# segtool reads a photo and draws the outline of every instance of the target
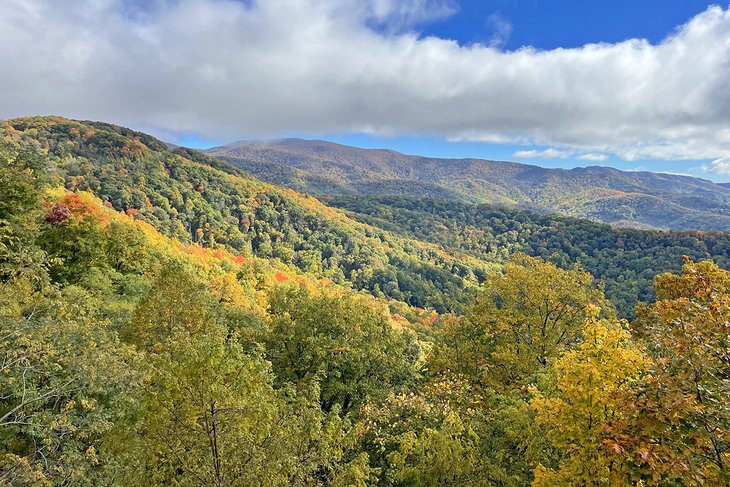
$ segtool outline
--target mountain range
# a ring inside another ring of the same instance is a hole
[[[314,195],[370,195],[424,197],[468,203],[492,204],[590,219],[620,227],[663,229],[730,230],[730,184],[717,184],[707,180],[680,175],[646,172],[631,172],[597,166],[568,169],[550,169],[526,164],[478,159],[446,159],[407,155],[391,150],[357,148],[320,140],[282,139],[283,140],[238,142],[206,150],[207,154],[217,157],[263,180]]]
[[[680,458],[703,458],[713,444],[703,436],[709,429],[673,405],[696,396],[698,364],[712,380],[696,416],[720,418],[728,395],[725,378],[730,290],[730,232],[625,229],[571,217],[489,205],[413,196],[332,195],[316,198],[260,180],[212,156],[181,147],[171,147],[149,135],[107,123],[74,121],[55,116],[0,121],[0,373],[0,485],[190,485],[343,486],[460,485],[476,487],[532,485],[534,460],[524,452],[533,444],[548,462],[556,449],[544,445],[545,423],[535,415],[564,410],[549,394],[570,388],[571,414],[558,413],[557,433],[586,418],[613,419],[617,395],[625,406],[611,428],[590,422],[589,456],[611,444],[610,461],[620,458],[618,448],[660,444],[669,426],[655,427],[654,419],[680,424],[683,437],[670,436]],[[657,478],[651,462],[638,480]],[[698,476],[660,485],[689,485]],[[644,364],[667,364],[667,372]],[[517,434],[534,443],[515,443]]]
[[[456,193],[443,185],[409,183],[419,177],[416,161],[421,160],[432,174],[452,175],[459,164],[485,175],[489,167],[506,192],[526,198],[531,178],[553,179],[553,186],[562,188],[582,174],[599,174],[603,177],[590,179],[617,186],[623,178],[645,177],[653,182],[653,191],[677,199],[683,190],[681,182],[686,181],[693,192],[701,195],[703,186],[717,200],[721,200],[725,187],[693,178],[599,170],[552,171],[518,164],[471,160],[446,161],[440,170],[439,160],[424,160],[390,151],[367,151],[328,143],[294,140],[283,141],[275,145],[298,148],[300,156],[262,144],[245,144],[235,151],[257,155],[258,165],[241,158],[215,158],[222,148],[206,153],[167,144],[149,135],[107,123],[69,120],[61,117],[28,117],[0,122],[0,151],[39,151],[46,171],[61,186],[72,193],[91,193],[111,209],[122,212],[185,244],[225,250],[239,256],[268,259],[314,278],[322,278],[395,302],[440,312],[459,312],[475,296],[481,284],[512,255],[519,252],[542,258],[567,269],[579,263],[605,286],[605,292],[621,316],[631,317],[636,302],[653,299],[652,277],[662,272],[679,270],[684,255],[696,260],[711,258],[724,267],[730,263],[730,234],[716,231],[670,231],[621,228],[551,212],[508,208],[508,201],[498,199],[499,205],[481,203],[467,192]],[[355,192],[357,185],[306,186],[306,191],[319,194],[318,199],[280,185],[297,186],[286,175],[305,183],[314,181],[316,163],[321,180],[373,179],[366,189],[387,194],[367,195]],[[302,147],[319,147],[320,157],[302,155]],[[288,165],[300,160],[312,173]],[[335,164],[332,150],[343,154]],[[617,174],[618,182],[604,175]],[[265,167],[266,175],[252,167]],[[507,180],[515,180],[515,188],[510,188]],[[384,188],[398,193],[389,197]],[[261,179],[275,179],[276,185]]]

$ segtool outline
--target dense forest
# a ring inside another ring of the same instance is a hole
[[[636,301],[646,302],[655,298],[651,280],[657,274],[677,270],[683,255],[695,260],[712,259],[724,268],[730,267],[730,233],[711,231],[651,231],[615,228],[608,225],[553,214],[547,215],[487,205],[474,205],[422,198],[359,196],[337,196],[323,198],[329,205],[351,211],[349,215],[355,219],[397,234],[437,244],[449,252],[464,253],[488,262],[501,262],[516,251],[551,261],[564,269],[577,262],[604,284],[607,297],[613,302],[622,317],[632,317]]]
[[[493,266],[465,255],[451,256],[437,246],[397,236],[357,222],[309,197],[259,181],[214,158],[183,148],[169,150],[165,144],[147,135],[112,125],[94,122],[79,122],[50,117],[35,117],[6,121],[0,126],[0,135],[23,146],[40,147],[47,155],[49,170],[69,191],[91,191],[110,207],[147,222],[163,234],[187,242],[214,248],[220,246],[245,256],[254,255],[295,265],[300,270],[417,306],[449,311],[460,309],[465,296],[473,296],[478,285]]]
[[[350,486],[473,486],[730,485],[730,276],[725,235],[620,231],[575,220],[427,200],[332,200],[327,203],[351,210],[348,214],[310,198],[258,181],[212,158],[184,149],[171,150],[152,138],[114,126],[44,118],[4,122],[0,147],[0,483],[9,485]],[[626,299],[608,279],[635,281],[631,272],[661,272],[676,257],[673,270],[654,277],[654,295],[643,286],[631,322],[620,319],[616,307]]]
[[[659,273],[679,270],[682,254],[697,260],[711,258],[724,268],[730,255],[730,241],[725,233],[621,230],[579,219],[545,215],[499,207],[414,198],[354,196],[325,197],[320,201],[283,188],[262,182],[212,157],[184,148],[172,148],[148,135],[105,123],[73,121],[54,117],[36,117],[4,121],[0,127],[0,135],[22,146],[39,147],[46,155],[48,170],[68,191],[90,191],[109,206],[146,222],[168,237],[213,248],[221,247],[241,255],[276,259],[306,272],[360,290],[439,312],[463,312],[489,273],[516,251],[547,259],[565,269],[578,262],[605,286],[605,291],[622,318],[632,318],[635,302],[653,299],[652,278]]]

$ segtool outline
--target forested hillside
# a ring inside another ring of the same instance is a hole
[[[225,0],[0,0],[0,487],[730,487],[730,181],[730,154],[730,6],[699,1]],[[355,147],[294,135],[405,149],[420,155]],[[462,156],[535,161],[537,165]]]
[[[357,222],[309,197],[259,181],[211,157],[183,148],[170,149],[163,143],[147,135],[104,123],[75,121],[50,117],[36,117],[5,121],[0,126],[0,137],[24,147],[38,147],[47,154],[46,164],[51,175],[59,178],[67,189],[74,191],[90,191],[111,207],[150,224],[163,234],[187,243],[195,243],[211,248],[222,247],[241,254],[277,259],[309,273],[369,291],[378,296],[389,296],[415,306],[435,308],[440,311],[458,309],[475,290],[492,266],[468,256],[451,256],[436,246],[401,237]]]
[[[327,195],[345,195],[350,194],[429,197],[463,202],[496,204],[586,218],[623,227],[716,230],[730,230],[730,188],[704,180],[685,176],[644,172],[626,172],[606,167],[591,167],[570,169],[549,169],[519,163],[473,159],[442,159],[405,155],[394,151],[361,149],[317,140],[285,139],[281,141],[237,143],[211,149],[207,153],[220,157],[262,179],[310,194]]]
[[[648,232],[615,229],[583,220],[442,200],[356,196],[315,199],[278,186],[265,183],[213,157],[181,147],[171,148],[151,136],[113,125],[48,117],[37,117],[5,121],[0,127],[0,135],[12,144],[40,148],[46,155],[47,170],[69,191],[90,191],[110,207],[150,224],[164,235],[210,248],[223,248],[241,255],[275,259],[307,273],[419,307],[444,311],[463,311],[491,270],[496,270],[512,253],[521,252],[547,259],[566,269],[578,261],[601,282],[621,317],[633,317],[635,302],[653,300],[651,280],[657,273],[679,270],[682,254],[696,259],[713,258],[724,267],[730,254],[727,234],[716,232]],[[355,212],[348,215],[336,207]]]
[[[475,302],[461,316],[439,316],[348,289],[280,262],[187,243],[162,235],[148,223],[82,190],[64,188],[46,151],[7,141],[0,149],[0,484],[14,486],[178,485],[183,486],[446,486],[727,485],[730,480],[730,383],[728,329],[730,321],[730,274],[711,262],[694,262],[686,256],[681,272],[656,277],[657,301],[640,306],[632,324],[616,319],[614,309],[590,274],[578,267],[567,269],[521,254],[512,256],[501,271],[489,274]]]
[[[443,311],[462,311],[491,270],[497,269],[512,253],[521,252],[548,259],[565,268],[579,261],[605,285],[607,294],[623,317],[632,317],[635,302],[653,299],[651,280],[656,273],[679,270],[682,254],[698,259],[713,258],[725,266],[730,250],[725,234],[708,232],[678,233],[615,230],[585,221],[493,207],[413,199],[357,197],[324,198],[323,204],[313,198],[260,181],[212,157],[182,147],[172,148],[148,135],[104,123],[73,121],[59,118],[39,117],[5,121],[0,128],[0,136],[21,146],[40,147],[47,155],[48,172],[71,191],[91,191],[109,206],[151,225],[166,236],[212,248],[221,247],[242,255],[276,259],[306,272],[415,306]],[[349,217],[332,206],[355,211]]]
[[[88,193],[72,193],[53,185],[57,180],[47,173],[45,155],[5,145],[0,152],[0,367],[0,482],[4,485],[238,485],[308,485],[324,478],[347,486],[347,477],[368,466],[356,454],[343,458],[351,426],[345,416],[367,398],[384,397],[393,388],[404,387],[420,377],[415,362],[421,354],[414,334],[402,325],[406,322],[374,299],[303,275],[279,262],[206,249],[197,244],[185,245],[163,236],[146,223],[109,208]],[[321,330],[314,341],[309,328],[314,321]],[[211,438],[218,443],[215,452],[208,449]],[[418,321],[415,311],[402,312]],[[358,355],[345,353],[351,346]]]
[[[711,258],[724,268],[730,267],[730,234],[722,232],[675,231],[653,231],[621,229],[580,219],[535,213],[487,205],[476,205],[421,198],[345,196],[323,198],[329,205],[348,210],[353,218],[398,234],[439,245],[449,252],[464,253],[489,262],[502,262],[511,254],[519,252],[551,261],[562,267],[569,267],[572,263],[579,262],[605,285],[605,292],[623,317],[631,317],[637,301],[654,300],[653,277],[660,273],[677,270],[683,255],[698,260]]]
[[[726,235],[622,231],[585,222],[488,207],[408,199],[336,199],[328,202],[371,224],[357,223],[342,212],[300,195],[255,180],[211,158],[178,147],[173,151],[148,136],[105,124],[36,118],[4,122],[0,163],[0,482],[11,485],[260,485],[403,486],[410,485],[537,486],[598,484],[621,485],[723,485],[729,481],[727,325],[730,320],[730,274],[710,262],[695,263],[686,255],[681,273],[656,277],[656,302],[639,306],[633,324],[617,321],[615,309],[592,275],[574,261],[603,275],[614,302],[627,307],[633,293],[651,299],[640,279],[684,252],[698,258],[716,254],[721,264],[727,256]],[[355,279],[370,269],[392,272],[397,287],[380,289]],[[442,316],[404,303],[458,309],[464,313]],[[485,281],[475,301],[470,298],[478,280]],[[406,295],[401,287],[412,280],[419,284]],[[559,266],[515,251],[548,257]],[[333,281],[371,291],[358,293]]]

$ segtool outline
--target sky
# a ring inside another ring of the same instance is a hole
[[[203,148],[238,140],[292,137],[319,138],[361,147],[390,148],[406,153],[440,157],[469,157],[524,162],[550,167],[608,165],[626,170],[646,170],[684,174],[730,182],[730,4],[690,0],[63,0],[0,0],[0,118],[45,114],[112,122],[151,133],[169,142]]]

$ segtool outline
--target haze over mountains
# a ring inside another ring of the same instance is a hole
[[[543,212],[555,212],[624,227],[666,229],[730,230],[730,184],[720,184],[687,176],[647,172],[630,172],[599,166],[570,169],[551,169],[519,163],[476,159],[445,159],[407,155],[391,150],[357,148],[320,140],[283,139],[271,141],[239,142],[209,149],[208,154],[221,158],[263,180],[315,195],[344,195],[348,194],[428,197],[468,203],[489,203]]]

